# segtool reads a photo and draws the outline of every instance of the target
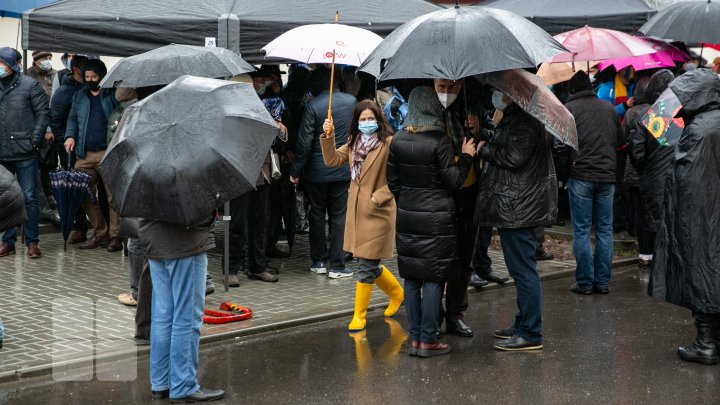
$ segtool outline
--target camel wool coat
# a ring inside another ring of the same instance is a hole
[[[396,203],[393,195],[390,191],[387,182],[387,172],[389,149],[392,137],[388,137],[377,148],[369,152],[364,162],[359,178],[350,182],[348,194],[347,210],[344,235],[344,250],[353,254],[355,258],[372,259],[376,260],[392,257],[395,237]],[[327,166],[337,167],[351,163],[349,143],[335,149],[335,136],[320,135],[320,142],[324,161]]]

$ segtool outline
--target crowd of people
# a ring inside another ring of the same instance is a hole
[[[557,213],[565,208],[572,224],[577,277],[571,291],[582,295],[609,294],[614,240],[621,231],[638,238],[640,267],[652,270],[651,294],[693,309],[698,329],[697,341],[678,350],[684,360],[717,363],[715,340],[720,328],[716,259],[709,256],[697,265],[709,273],[677,282],[678,262],[697,260],[692,252],[717,239],[715,188],[701,186],[718,176],[702,170],[715,167],[717,156],[703,151],[702,160],[686,159],[697,145],[716,146],[720,117],[720,60],[716,60],[712,70],[687,68],[681,79],[672,70],[635,71],[630,68],[590,74],[580,71],[553,89],[575,119],[579,143],[577,152],[553,139],[542,123],[514,103],[510,96],[475,80],[406,80],[376,91],[372,77],[339,67],[334,78],[326,66],[290,65],[286,73],[276,65],[264,65],[248,75],[232,79],[250,83],[280,128],[252,190],[231,201],[229,287],[239,287],[241,273],[251,280],[278,282],[279,270],[268,264],[267,257],[292,257],[297,233],[309,233],[309,273],[339,279],[357,276],[354,312],[348,331],[363,331],[374,284],[390,298],[385,316],[393,316],[404,302],[409,326],[409,355],[426,358],[448,353],[451,347],[439,339],[443,322],[447,333],[470,338],[475,334],[462,318],[468,307],[467,288],[508,281],[493,270],[488,252],[494,227],[500,239],[505,262],[517,289],[517,315],[513,323],[495,331],[495,349],[506,351],[542,350],[542,289],[536,261],[554,258],[544,247],[544,229],[563,220]],[[93,179],[68,241],[82,249],[106,248],[111,253],[126,249],[130,259],[130,291],[117,297],[122,304],[137,306],[136,340],[151,344],[151,377],[154,397],[192,397],[198,400],[217,398],[222,392],[201,389],[196,380],[200,323],[195,314],[214,287],[207,273],[206,251],[214,247],[213,216],[195,228],[119,217],[98,168],[127,107],[163,88],[103,89],[98,85],[108,71],[101,60],[81,55],[63,55],[67,69],[55,73],[47,52],[33,52],[33,66],[23,74],[19,53],[10,48],[0,48],[0,164],[15,175],[23,193],[27,217],[22,229],[28,258],[41,258],[38,231],[40,194],[52,201],[46,173],[58,166],[89,172]],[[682,80],[695,84],[680,88],[686,134],[677,148],[661,145],[639,120],[665,89]],[[14,226],[3,234],[0,257],[16,253],[17,236]],[[393,258],[394,246],[403,287],[381,261]],[[711,221],[704,222],[691,210],[704,209]],[[679,223],[675,213],[698,219]],[[175,345],[195,348],[189,351],[172,350]],[[682,201],[685,189],[695,203]],[[331,82],[334,88],[329,116]]]

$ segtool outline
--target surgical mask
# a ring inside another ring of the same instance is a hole
[[[261,83],[263,84],[260,84],[258,89],[256,91],[257,94],[261,96],[264,95],[265,91],[268,86],[266,83]]]
[[[508,104],[504,102],[503,101],[504,94],[503,93],[498,91],[494,91],[492,97],[492,103],[495,108],[500,111],[504,111],[505,108],[507,108]]]
[[[365,122],[360,122],[358,125],[358,130],[365,136],[369,136],[376,132],[378,128],[378,126],[377,121],[363,121]]]
[[[9,72],[4,67],[0,67],[0,78],[3,78],[7,76]]]
[[[52,61],[48,60],[44,60],[46,61],[42,61],[39,65],[40,69],[47,72],[51,71],[53,67]]]
[[[457,98],[457,94],[453,93],[438,93],[438,98],[443,107],[443,108],[447,108],[454,103],[454,102]]]
[[[91,91],[95,91],[99,90],[100,86],[99,85],[99,81],[86,81],[86,83]]]
[[[68,70],[72,70],[71,65],[71,60],[67,59],[66,58],[63,62],[63,64]]]

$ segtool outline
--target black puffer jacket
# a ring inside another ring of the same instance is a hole
[[[595,93],[590,90],[585,90],[572,95],[566,104],[567,108],[574,117],[576,122],[579,146],[579,156],[574,162],[571,170],[570,177],[583,181],[610,183],[616,183],[616,148],[625,143],[623,134],[616,109],[604,100],[599,99]]]
[[[552,137],[544,129],[543,124],[513,104],[506,108],[502,119],[498,124],[492,137],[487,144],[478,151],[478,156],[486,162],[481,175],[475,214],[475,221],[480,227],[525,228],[551,224],[556,220],[558,199],[557,180],[552,155]]]
[[[42,143],[46,129],[49,123],[49,101],[40,83],[33,79],[23,75],[15,74],[0,81],[0,161],[14,161],[30,159],[36,156],[38,146]]]
[[[432,281],[443,281],[458,269],[457,240],[457,229],[453,196],[453,191],[462,185],[472,165],[472,157],[463,153],[456,164],[450,138],[440,131],[422,132],[411,134],[402,130],[394,135],[390,148],[388,166],[388,184],[397,201],[396,244],[398,256],[398,266],[401,277]]]
[[[639,187],[646,208],[644,212],[644,224],[645,230],[653,232],[657,231],[662,213],[663,199],[663,185],[668,175],[673,157],[673,148],[669,146],[661,146],[658,142],[638,120],[633,130],[628,133],[628,148],[631,161],[637,169],[639,177]],[[653,105],[674,78],[671,71],[664,69],[652,74],[646,93],[646,98],[649,105]]]
[[[52,98],[50,114],[50,125],[57,143],[63,143],[65,138],[67,123],[68,119],[76,92],[82,88],[82,84],[77,82],[72,75],[66,75],[65,79],[55,93]]]
[[[27,219],[22,190],[16,180],[14,175],[0,164],[0,233],[9,229],[23,224]]]
[[[697,312],[720,315],[720,210],[720,109],[720,77],[709,69],[695,69],[677,78],[669,86],[679,99],[683,107],[680,113],[685,122],[685,128],[678,143],[674,148],[674,157],[664,189],[664,205],[655,247],[655,257],[649,287],[652,296]]]

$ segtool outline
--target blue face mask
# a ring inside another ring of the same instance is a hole
[[[358,130],[364,135],[368,136],[376,132],[378,128],[378,126],[377,121],[363,121],[365,122],[360,122],[358,125]]]
[[[4,78],[5,77],[8,75],[8,71],[4,67],[0,67],[0,78]]]

